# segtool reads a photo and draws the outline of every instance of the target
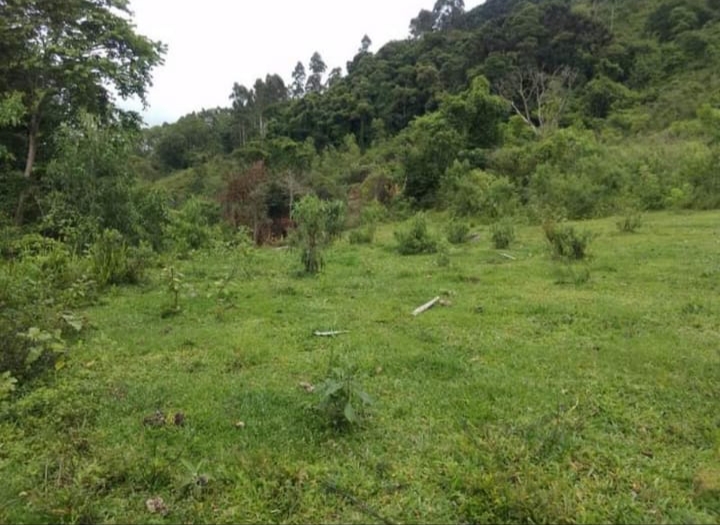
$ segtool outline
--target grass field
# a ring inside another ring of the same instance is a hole
[[[117,288],[83,314],[89,326],[64,369],[4,409],[0,421],[0,522],[213,523],[366,523],[603,522],[626,523],[718,523],[720,511],[720,212],[684,214],[649,214],[637,234],[619,233],[612,218],[580,224],[594,232],[589,261],[568,267],[550,257],[540,226],[519,226],[516,241],[506,250],[493,249],[487,227],[475,227],[479,240],[450,248],[449,266],[437,265],[438,255],[400,257],[394,250],[393,225],[382,226],[373,245],[350,245],[344,239],[328,250],[326,270],[318,277],[298,277],[297,253],[268,248],[246,255],[228,250],[197,254],[172,264],[182,275],[178,315],[162,316],[172,299],[160,269],[153,270],[145,286]],[[323,415],[311,409],[319,397],[299,385],[321,383],[332,364],[357,367],[356,382],[374,399],[361,423],[350,430],[335,430]],[[437,295],[447,302],[413,318],[411,311]],[[315,337],[315,330],[348,330],[337,337]],[[152,418],[158,409],[170,420],[164,425]],[[182,426],[170,421],[177,412],[184,416]]]

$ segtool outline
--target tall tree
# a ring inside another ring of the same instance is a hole
[[[302,97],[305,93],[306,75],[306,71],[304,66],[302,62],[298,61],[292,74],[292,79],[293,79],[290,90],[290,94],[292,98],[298,98]]]
[[[123,98],[135,95],[145,102],[146,91],[151,82],[151,70],[162,62],[165,45],[137,34],[130,20],[129,0],[5,0],[0,3],[0,42],[4,42],[0,70],[0,91],[17,91],[22,93],[25,107],[24,123],[27,135],[27,149],[24,172],[25,179],[32,177],[45,115],[53,111],[61,111],[65,114],[81,110],[100,115],[107,114],[113,110],[113,91]]]
[[[434,19],[433,29],[438,30],[449,29],[455,27],[464,12],[464,0],[437,0],[435,4],[432,12]]]
[[[327,67],[321,56],[318,52],[315,52],[310,59],[309,69],[311,73],[307,80],[306,87],[306,91],[320,93],[323,87],[322,76],[327,69]]]
[[[248,139],[248,135],[250,124],[250,114],[252,106],[254,103],[254,92],[243,85],[235,83],[231,94],[229,98],[232,102],[233,118],[233,127],[237,135],[238,141],[240,146],[244,146]]]
[[[358,52],[364,54],[369,53],[369,50],[372,44],[372,40],[370,38],[367,34],[365,34],[361,41],[361,47]]]
[[[413,38],[418,38],[427,33],[432,32],[435,21],[435,19],[432,12],[424,9],[419,12],[417,17],[413,18],[410,23],[410,33]]]

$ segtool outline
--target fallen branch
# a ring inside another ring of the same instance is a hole
[[[316,331],[315,330],[314,335],[320,337],[331,337],[342,334],[349,333],[349,331],[345,330],[341,330],[339,331]]]
[[[508,254],[504,253],[500,253],[501,256],[507,259],[515,261],[516,259],[516,258]]]
[[[436,297],[430,301],[415,309],[412,313],[413,316],[416,316],[426,311],[431,308],[437,303],[440,301],[440,296]]]

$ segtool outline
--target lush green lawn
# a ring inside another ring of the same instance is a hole
[[[373,246],[353,246],[343,240],[328,252],[325,272],[314,278],[296,276],[296,253],[266,248],[247,258],[234,252],[203,253],[172,264],[185,275],[178,316],[160,317],[171,300],[158,269],[146,286],[115,289],[100,305],[83,312],[92,327],[57,377],[15,402],[0,419],[0,522],[354,522],[441,523],[496,522],[719,522],[720,507],[720,213],[650,214],[637,234],[620,234],[612,218],[581,224],[597,234],[590,247],[589,281],[583,283],[581,265],[570,271],[550,258],[539,226],[519,227],[517,240],[507,251],[491,249],[487,227],[476,227],[480,240],[451,248],[449,267],[438,266],[436,255],[401,257],[394,252],[393,226],[384,226]],[[362,425],[348,432],[337,432],[309,407],[318,400],[298,384],[321,382],[332,360],[358,365],[357,379],[374,400]],[[184,426],[144,424],[155,411],[185,415]],[[413,318],[412,309],[438,295],[450,302]],[[166,516],[148,511],[145,500],[161,496],[169,511]],[[334,338],[314,337],[314,330],[349,330]],[[223,292],[218,284],[235,270]]]

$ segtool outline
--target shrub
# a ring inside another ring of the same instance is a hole
[[[206,247],[210,244],[212,233],[211,224],[217,222],[219,209],[215,204],[203,201],[195,196],[186,201],[180,209],[172,213],[169,228],[169,233],[177,251],[181,253]]]
[[[340,201],[323,201],[314,195],[309,195],[294,204],[292,218],[296,221],[297,225],[293,239],[293,243],[301,250],[301,262],[306,273],[313,274],[319,272],[324,264],[323,251],[332,241],[340,235],[344,221],[344,204]]]
[[[565,224],[559,225],[553,221],[548,221],[543,226],[544,233],[554,255],[561,258],[576,260],[580,260],[585,258],[587,254],[587,248],[592,238],[592,233],[588,231],[577,232],[573,226]]]
[[[97,284],[101,287],[113,284],[135,284],[139,282],[143,273],[145,262],[138,252],[129,248],[124,237],[117,230],[104,230],[100,236],[92,246],[90,252],[91,270]]]
[[[503,249],[508,248],[515,238],[515,230],[513,222],[509,219],[504,219],[495,223],[491,227],[491,237],[493,244],[496,249]]]
[[[421,214],[417,214],[407,229],[395,231],[394,236],[398,243],[398,250],[401,255],[409,255],[427,253],[435,253],[437,250],[437,240],[432,237],[428,230],[427,223],[425,216]]]
[[[449,223],[446,229],[447,240],[453,244],[461,244],[465,243],[469,238],[470,227],[466,223],[457,221],[453,221]]]
[[[496,176],[477,169],[471,171],[469,164],[456,161],[447,171],[442,183],[441,191],[444,201],[455,215],[463,217],[475,216],[493,219],[514,213],[518,206],[517,192],[515,187],[507,177]]]

